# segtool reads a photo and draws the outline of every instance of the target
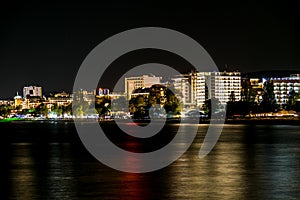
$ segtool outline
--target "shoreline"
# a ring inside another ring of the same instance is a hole
[[[236,124],[257,125],[300,125],[300,119],[233,119],[228,119],[223,123],[223,121],[218,121],[216,120],[211,122],[210,120],[203,120],[203,119],[199,121],[199,124],[211,124],[209,123],[217,124]],[[74,123],[74,119],[36,119],[38,120],[30,119],[2,119],[1,118],[0,123],[4,123],[25,122],[36,122],[45,123],[43,122],[49,123],[47,122],[54,123],[62,123],[60,122],[67,123]],[[101,124],[107,124],[111,123],[114,124],[116,120],[108,120],[86,119],[76,119],[77,122],[97,122]],[[148,123],[151,121],[149,120],[120,120],[120,122],[127,123],[131,123],[132,121],[137,124],[142,123]],[[181,123],[181,119],[167,119],[165,123],[170,124],[175,123],[173,124]],[[195,124],[195,121],[183,120],[182,121],[183,124],[191,122],[191,123]],[[159,123],[162,121],[158,120],[155,122]]]

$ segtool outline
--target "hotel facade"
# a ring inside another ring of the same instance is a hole
[[[213,97],[218,99],[222,105],[226,105],[230,98],[230,95],[234,94],[235,98],[235,102],[241,100],[241,76],[240,72],[193,72],[188,74],[177,76],[172,78],[173,84],[174,89],[178,92],[178,96],[181,98],[183,105],[202,107],[204,104],[205,100],[210,99]]]
[[[230,100],[230,96],[233,92],[235,99],[235,101],[240,101],[241,99],[241,73],[239,72],[229,72],[223,71],[225,72],[211,72],[210,75],[209,79],[211,87],[211,94],[210,96],[218,99],[222,105],[226,105],[226,103]]]
[[[152,85],[159,84],[161,83],[162,77],[157,77],[153,75],[154,76],[145,75],[141,75],[143,76],[131,77],[126,77],[125,80],[125,94],[127,94],[127,98],[130,99],[131,95],[132,92],[136,89],[146,87],[146,88],[150,88]]]
[[[273,82],[274,92],[275,97],[277,105],[282,105],[287,104],[289,100],[289,96],[293,90],[295,93],[299,93],[300,89],[300,74],[293,74],[289,76],[291,77],[276,78],[272,78],[269,80]]]

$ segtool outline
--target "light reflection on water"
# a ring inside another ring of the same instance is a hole
[[[34,162],[31,155],[30,154],[30,148],[29,150],[27,146],[31,144],[20,144],[22,145],[17,145],[22,148],[14,148],[14,157],[12,158],[12,162],[15,167],[16,165],[16,168],[11,169],[12,178],[11,176],[12,187],[15,192],[14,194],[13,192],[14,197],[21,197],[24,199],[31,199],[35,197],[36,195],[37,184],[36,183],[36,175],[34,169]]]
[[[8,147],[3,161],[10,164],[0,173],[8,188],[3,194],[10,199],[123,199],[127,200],[144,199],[261,199],[297,199],[300,195],[300,134],[298,126],[267,126],[225,125],[224,129],[219,141],[211,153],[203,159],[198,158],[198,153],[205,135],[207,125],[200,125],[199,132],[193,144],[185,154],[170,166],[155,172],[143,174],[122,173],[109,168],[103,165],[93,158],[84,148],[77,137],[73,125],[59,124],[43,124],[42,128],[23,125],[12,131],[11,137],[7,138],[8,144],[2,145]],[[129,148],[143,148],[135,141],[131,141],[123,145]],[[17,136],[21,133],[28,136],[26,141],[19,141]],[[124,158],[124,165],[130,165],[132,158]],[[173,131],[171,124],[168,131]],[[185,140],[180,140],[179,146]]]

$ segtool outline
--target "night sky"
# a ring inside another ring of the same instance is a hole
[[[192,4],[184,1],[173,3],[156,3],[152,1],[145,2],[120,1],[123,2],[98,1],[102,3],[73,3],[19,4],[1,5],[0,10],[0,98],[13,97],[17,91],[21,92],[22,87],[27,84],[35,84],[43,86],[45,92],[62,90],[70,92],[77,72],[83,60],[92,49],[108,37],[128,29],[147,26],[153,26],[169,28],[179,31],[195,39],[205,48],[217,64],[220,69],[227,65],[244,72],[263,70],[300,70],[300,30],[299,21],[300,13],[296,5],[288,1],[261,3],[245,3],[241,0],[239,4],[225,2],[212,5],[208,3]],[[116,62],[113,71],[116,73],[118,67],[127,66],[132,66],[153,60],[164,62],[171,65],[176,65],[175,59],[156,52],[152,53],[137,53],[136,58],[132,55]],[[103,85],[109,87],[111,83],[103,83]],[[177,65],[183,65],[179,59]]]

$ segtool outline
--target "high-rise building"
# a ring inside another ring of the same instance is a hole
[[[130,98],[130,94],[136,89],[146,87],[150,87],[155,84],[160,84],[161,82],[162,77],[157,77],[153,75],[152,76],[146,75],[141,75],[143,76],[133,77],[129,77],[125,78],[125,92],[127,96],[128,100]]]
[[[191,105],[192,103],[191,86],[190,87],[191,81],[191,76],[187,75],[179,75],[173,78],[172,79],[173,87],[175,91],[174,92],[178,94],[176,94],[181,100],[183,105]]]
[[[42,97],[42,87],[38,86],[27,86],[23,87],[23,96],[24,98],[31,97]]]
[[[235,96],[235,100],[238,101],[241,99],[241,77],[240,72],[193,72],[188,74],[177,76],[172,78],[173,84],[174,89],[179,93],[178,95],[181,99],[183,104],[189,106],[199,107],[203,106],[204,102],[212,97],[217,98],[221,104],[225,105],[229,100],[230,95],[233,93]]]
[[[192,104],[194,104],[198,107],[202,107],[206,99],[208,98],[206,92],[206,81],[210,74],[208,73],[210,72],[193,72],[195,73],[191,73],[191,90]]]
[[[236,101],[242,100],[241,99],[241,76],[240,72],[229,72],[223,71],[225,72],[210,72],[210,77],[209,79],[211,87],[211,92],[210,96],[215,98],[219,100],[221,104],[226,105],[226,104],[229,100],[231,95],[234,94],[235,100]]]

